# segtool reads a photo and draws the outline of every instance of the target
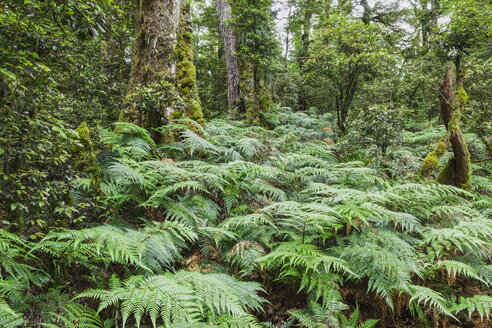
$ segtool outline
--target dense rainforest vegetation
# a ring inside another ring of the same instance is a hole
[[[112,327],[349,328],[392,327],[492,327],[492,3],[481,0],[0,0],[0,328],[27,327],[108,328]]]

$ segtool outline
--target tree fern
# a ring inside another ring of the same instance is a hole
[[[456,319],[453,315],[450,310],[449,305],[445,298],[442,294],[431,289],[423,286],[413,285],[411,288],[411,297],[409,303],[410,309],[414,311],[415,307],[421,304],[434,308],[436,308],[439,312]]]
[[[437,261],[436,265],[443,268],[447,271],[448,275],[452,275],[463,276],[470,278],[475,279],[486,284],[488,283],[481,278],[473,267],[465,263],[457,261],[449,260]]]
[[[25,320],[22,314],[15,312],[7,303],[3,298],[0,298],[0,326],[5,328],[9,328],[24,327],[25,321]]]
[[[412,284],[412,274],[421,275],[421,267],[414,247],[395,233],[389,230],[382,230],[371,233],[366,230],[361,235],[355,234],[344,240],[340,240],[341,244],[338,250],[342,258],[352,265],[355,273],[360,277],[368,279],[368,291],[373,291],[380,295],[392,309],[393,303],[392,299],[393,293],[410,292],[410,287]]]
[[[133,316],[138,328],[144,315],[149,315],[154,327],[157,327],[157,319],[161,318],[166,327],[170,326],[171,322],[190,321],[196,320],[200,316],[201,312],[200,304],[197,304],[192,290],[179,284],[169,275],[160,275],[147,278],[140,276],[132,276],[122,283],[115,275],[111,278],[109,290],[89,289],[77,297],[85,297],[100,299],[99,311],[108,307],[115,306],[119,304],[124,328],[129,317]]]
[[[209,310],[214,315],[219,316],[225,314],[246,315],[246,306],[255,309],[260,307],[264,300],[256,294],[260,289],[258,284],[252,283],[240,282],[231,277],[225,275],[211,274],[207,275],[196,272],[189,272],[181,271],[174,274],[170,273],[148,277],[138,276],[132,276],[122,283],[115,275],[111,279],[109,290],[91,289],[79,295],[78,298],[85,297],[100,299],[99,311],[106,308],[120,305],[123,327],[132,315],[138,327],[144,316],[148,315],[154,327],[157,327],[157,319],[161,320],[165,327],[169,327],[175,323],[200,321],[203,317],[203,311]]]
[[[457,314],[463,311],[467,312],[470,319],[473,313],[477,312],[482,320],[485,316],[489,320],[490,315],[492,311],[492,297],[485,295],[473,295],[475,296],[465,298],[460,296],[458,304],[454,304],[450,309],[451,312]]]
[[[162,223],[150,223],[142,230],[121,229],[110,226],[103,226],[79,230],[69,230],[61,232],[51,233],[44,238],[35,248],[57,256],[64,256],[71,261],[87,262],[92,258],[106,259],[117,263],[132,264],[147,270],[158,269],[162,265],[167,265],[180,257],[180,249],[186,246],[186,242],[197,239],[197,235],[192,229],[178,222],[166,222]]]
[[[69,303],[63,307],[63,314],[55,313],[50,313],[52,319],[52,323],[41,323],[42,327],[55,328],[101,328],[105,327],[103,322],[97,313],[93,310],[76,303]]]
[[[348,263],[342,259],[324,254],[316,246],[308,244],[301,244],[298,242],[286,242],[281,244],[270,253],[258,259],[259,264],[263,267],[280,270],[278,280],[294,279],[299,281],[300,286],[300,290],[306,290],[307,292],[316,291],[316,298],[325,297],[329,294],[332,289],[337,287],[340,277],[334,273],[339,273],[353,278],[355,275],[350,268]]]

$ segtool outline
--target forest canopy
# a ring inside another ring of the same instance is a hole
[[[197,327],[250,328],[491,327],[492,305],[492,4],[484,0],[12,0],[0,2],[0,328],[32,327],[87,328],[154,327]]]

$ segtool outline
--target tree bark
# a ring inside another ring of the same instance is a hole
[[[170,89],[159,90],[172,94],[172,99],[164,105],[160,103],[157,109],[147,104],[136,106],[131,104],[120,114],[120,121],[130,122],[145,128],[155,128],[165,124],[174,117],[187,116],[200,122],[203,118],[201,112],[201,108],[196,106],[197,97],[193,96],[196,90],[195,70],[191,61],[193,52],[191,45],[191,25],[191,20],[187,17],[182,17],[183,13],[189,16],[189,8],[182,4],[182,0],[139,0],[135,20],[135,40],[133,45],[131,70],[128,95],[132,96],[141,88],[158,84],[165,81],[169,82]],[[183,97],[183,88],[188,86],[190,97]],[[190,106],[192,107],[197,115],[190,115]],[[178,73],[176,67],[181,68]],[[183,78],[187,83],[185,87]],[[187,71],[183,72],[186,65]],[[184,99],[180,97],[176,90]]]
[[[140,0],[138,5],[137,12],[135,19],[135,39],[132,52],[132,60],[129,93],[133,93],[137,86],[143,86],[153,83],[157,83],[163,80],[168,80],[173,81],[176,68],[176,62],[171,58],[177,43],[177,36],[180,14],[180,0]]]
[[[424,46],[428,46],[429,36],[430,20],[428,8],[428,0],[420,0],[421,11],[420,16],[420,25],[421,33],[422,45]]]
[[[439,95],[441,112],[446,128],[452,148],[454,156],[449,161],[439,175],[438,180],[442,183],[451,184],[465,189],[469,188],[471,181],[471,170],[470,155],[460,127],[461,119],[461,114],[466,101],[466,93],[461,86],[456,93],[457,95],[456,100],[453,95],[452,86],[453,71],[451,65],[449,65],[442,81],[439,82]]]
[[[174,56],[177,60],[176,81],[178,93],[185,105],[184,112],[174,117],[185,116],[203,125],[203,115],[196,82],[196,68],[193,62],[192,18],[191,15],[191,3],[187,1],[182,1],[181,4],[179,24],[178,29],[177,46],[174,52]]]
[[[215,0],[217,15],[219,22],[219,29],[224,45],[227,73],[228,95],[228,105],[229,111],[233,111],[238,105],[239,107],[241,102],[240,73],[240,69],[238,59],[236,55],[237,49],[237,40],[235,35],[232,30],[233,29],[226,24],[231,18],[231,7],[227,0]]]
[[[311,28],[311,23],[313,12],[313,8],[314,4],[313,0],[306,0],[304,4],[304,15],[302,28],[301,43],[301,48],[298,55],[298,63],[301,74],[302,77],[303,71],[304,64],[306,60],[309,56],[310,36]],[[299,89],[298,104],[299,110],[303,111],[307,110],[307,96],[304,84],[302,84]]]
[[[440,108],[441,112],[441,116],[445,125],[446,129],[448,129],[449,123],[454,110],[454,98],[452,88],[452,84],[453,74],[451,66],[448,66],[447,70],[444,76],[443,80],[439,81],[438,89],[439,91]]]
[[[361,19],[365,24],[369,24],[371,19],[371,14],[372,10],[367,0],[361,0],[360,3],[360,4],[363,8],[363,14]]]

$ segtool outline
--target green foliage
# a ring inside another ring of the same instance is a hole
[[[486,317],[488,320],[492,309],[492,297],[485,295],[475,295],[472,297],[467,298],[461,297],[459,299],[459,304],[455,304],[450,310],[455,313],[459,313],[462,311],[466,311],[470,318],[475,311],[480,315],[480,318]]]
[[[352,327],[357,320],[350,316],[345,320],[340,315],[347,300],[342,292],[345,286],[358,286],[360,295],[366,293],[400,314],[402,305],[425,319],[424,308],[435,308],[439,315],[462,318],[462,311],[451,300],[460,297],[452,285],[464,279],[477,288],[491,285],[490,255],[492,231],[488,222],[488,202],[474,194],[449,185],[406,183],[382,179],[378,170],[365,167],[359,162],[339,162],[328,144],[316,141],[330,133],[322,130],[329,122],[285,110],[277,114],[278,125],[273,131],[232,121],[213,120],[202,128],[186,120],[173,122],[159,130],[182,136],[174,142],[158,146],[148,131],[130,123],[116,123],[116,130],[99,130],[106,148],[98,155],[101,172],[101,207],[108,210],[100,214],[106,222],[102,225],[92,218],[91,226],[51,231],[42,239],[29,242],[7,232],[1,235],[5,251],[0,295],[17,315],[9,314],[9,320],[27,320],[25,309],[44,300],[46,310],[43,320],[49,324],[70,326],[74,316],[82,315],[99,321],[91,310],[52,311],[66,306],[69,291],[78,296],[74,304],[83,304],[85,297],[99,299],[99,320],[113,319],[142,325],[190,325],[210,322],[220,327],[259,327],[258,313],[267,302],[258,295],[264,291],[256,281],[260,275],[265,286],[294,286],[300,296],[305,295],[322,306],[319,320],[301,311],[291,313],[299,320],[311,320],[314,325],[338,321]],[[77,179],[74,194],[77,204],[91,197],[89,180]],[[465,309],[476,308],[483,312],[487,305],[469,303]],[[440,274],[450,285],[434,284]],[[29,286],[35,286],[35,295],[28,295]],[[403,294],[411,302],[401,305]],[[82,294],[79,286],[89,286]],[[110,286],[106,288],[106,280],[111,276]],[[198,134],[191,131],[190,126],[197,128]],[[82,272],[75,280],[73,272]],[[319,130],[308,133],[312,126]]]
[[[376,105],[362,110],[358,110],[350,124],[352,128],[349,128],[349,132],[347,136],[347,143],[350,150],[361,146],[370,146],[375,145],[384,156],[388,148],[401,143],[401,125],[403,117],[403,113],[402,109]]]
[[[254,1],[248,0],[231,1],[231,13],[233,18],[230,23],[238,35],[239,49],[238,56],[247,62],[251,62],[255,66],[263,68],[270,68],[275,62],[275,55],[277,55],[278,45],[273,33],[273,14],[271,11],[271,0],[258,0]]]
[[[87,308],[75,303],[71,303],[66,305],[63,309],[64,314],[50,313],[53,317],[52,321],[60,323],[44,323],[40,324],[44,327],[53,328],[63,327],[72,328],[80,327],[81,328],[105,328],[109,326],[110,322],[105,322],[103,323],[98,314],[93,309]]]
[[[161,82],[139,89],[126,100],[133,8],[128,1],[28,1],[0,4],[0,310],[0,327],[158,327],[374,327],[378,318],[381,325],[478,324],[491,319],[492,243],[489,149],[489,95],[488,4],[471,1],[439,1],[443,8],[436,15],[450,15],[439,36],[432,31],[432,10],[421,0],[418,8],[398,10],[381,2],[362,2],[362,16],[350,1],[289,1],[290,13],[284,59],[280,54],[274,28],[274,3],[268,0],[231,1],[232,17],[227,23],[237,33],[243,101],[257,126],[225,116],[227,86],[224,53],[214,6],[207,2],[183,4],[182,10],[198,9],[193,21],[175,20],[180,26],[176,54],[181,61],[175,68],[177,85]],[[450,163],[438,115],[438,99],[434,90],[441,65],[434,49],[462,66],[462,88],[456,100],[459,107],[451,125],[461,124],[474,170],[472,191],[441,184],[415,182]],[[186,100],[193,100],[187,111],[199,110],[197,94],[213,119],[196,122],[179,114]],[[148,112],[145,120],[158,128],[146,130],[144,122],[114,122],[121,109]],[[287,103],[305,109],[301,112],[284,107]]]
[[[193,229],[176,222],[151,222],[141,230],[121,229],[110,226],[101,226],[92,228],[62,232],[52,232],[37,244],[37,248],[56,257],[61,253],[66,261],[89,265],[93,259],[103,261],[126,264],[132,264],[148,271],[159,270],[162,266],[166,266],[180,258],[180,250],[185,247],[187,242],[196,240],[197,235]]]
[[[381,45],[383,41],[379,27],[374,24],[365,24],[358,20],[348,18],[342,15],[331,15],[324,23],[315,41],[312,58],[306,62],[308,74],[307,78],[310,83],[320,84],[327,84],[325,98],[332,102],[332,107],[336,110],[337,118],[337,125],[340,131],[345,132],[346,128],[346,122],[353,98],[358,90],[359,84],[370,80],[381,70],[383,66],[391,61],[391,55]]]
[[[13,310],[10,307],[4,299],[0,298],[0,325],[3,327],[7,328],[11,328],[22,327],[25,323],[26,322],[22,315],[22,314],[17,313]]]
[[[138,328],[144,315],[149,315],[154,327],[157,327],[157,319],[161,320],[166,328],[175,323],[198,321],[202,316],[203,310],[219,316],[223,314],[246,315],[246,306],[256,310],[264,300],[256,295],[260,288],[258,284],[237,281],[225,275],[215,274],[206,275],[181,271],[174,274],[157,275],[146,278],[142,276],[132,276],[123,282],[113,275],[110,281],[109,290],[93,289],[88,290],[78,296],[95,298],[100,300],[99,311],[108,307],[120,304],[122,318],[124,327],[128,319],[132,314]]]
[[[441,50],[448,56],[455,60],[469,54],[470,50],[484,41],[492,32],[490,28],[492,18],[489,11],[489,5],[474,0],[458,1],[447,1],[450,14],[450,21],[444,26],[443,33],[439,35],[437,40]]]
[[[359,324],[360,320],[359,314],[360,314],[358,306],[355,309],[348,317],[337,312],[344,308],[338,304],[335,306],[331,305],[330,308],[325,308],[320,306],[314,302],[310,302],[310,311],[293,310],[289,312],[295,320],[297,322],[303,327],[312,328],[326,328],[335,326],[345,328],[373,328],[378,322],[378,320],[370,319]]]
[[[131,23],[118,6],[111,1],[92,1],[81,3],[66,1],[53,3],[28,0],[2,4],[0,14],[1,33],[0,38],[1,59],[0,74],[0,89],[3,95],[1,105],[7,104],[18,113],[28,113],[31,118],[42,112],[49,113],[56,117],[61,118],[76,126],[85,120],[91,123],[116,118],[115,110],[121,103],[122,90],[126,88],[126,77],[129,67],[124,61],[124,49],[130,40],[127,28]],[[119,76],[121,80],[111,81],[109,75]],[[122,8],[127,9],[123,3]]]

